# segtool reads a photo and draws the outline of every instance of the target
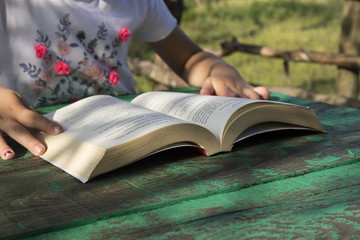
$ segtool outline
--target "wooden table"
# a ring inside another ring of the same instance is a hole
[[[22,149],[13,161],[0,161],[0,237],[14,239],[28,237],[39,239],[243,239],[279,239],[360,239],[360,110],[336,106],[304,100],[280,94],[272,94],[272,99],[304,105],[316,110],[328,134],[317,134],[301,131],[286,131],[261,135],[243,141],[235,146],[233,152],[207,157],[186,149],[176,149],[154,155],[123,168],[96,178],[85,184],[39,158]],[[190,88],[185,91],[198,91]],[[52,109],[40,109],[46,111]]]

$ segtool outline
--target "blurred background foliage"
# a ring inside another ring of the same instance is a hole
[[[252,44],[291,50],[305,49],[311,51],[338,53],[341,30],[342,7],[343,1],[338,0],[228,0],[184,0],[185,7],[180,24],[183,30],[196,42],[203,48],[220,49],[220,43],[225,40],[230,41],[233,36],[241,43]],[[286,77],[283,66],[283,61],[279,59],[273,59],[237,52],[223,59],[235,67],[248,82],[255,84],[270,86],[296,87],[324,93],[335,93],[334,83],[337,73],[336,66],[290,62],[290,82]],[[153,53],[147,46],[135,40],[131,47],[130,56],[135,56],[144,59],[153,59]],[[142,92],[152,90],[152,82],[143,77],[136,76],[136,82],[137,90]]]

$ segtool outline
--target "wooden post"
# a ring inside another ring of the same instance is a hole
[[[360,1],[349,1],[344,1],[343,15],[341,36],[340,43],[340,53],[355,55],[360,56]],[[338,75],[336,81],[336,90],[337,94],[346,97],[357,98],[359,93],[359,70],[357,69],[338,67]]]

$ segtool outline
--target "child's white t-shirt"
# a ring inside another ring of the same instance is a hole
[[[176,25],[176,21],[169,12],[163,0],[1,0],[0,5],[0,85],[14,90],[20,93],[34,106],[41,106],[72,101],[94,94],[108,94],[115,95],[135,93],[134,81],[126,62],[130,39],[135,37],[147,42],[156,42],[169,35]]]

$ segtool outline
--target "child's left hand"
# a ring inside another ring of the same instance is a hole
[[[216,74],[208,77],[203,83],[201,89],[200,94],[205,95],[214,95],[232,97],[240,97],[254,99],[262,99],[267,100],[270,96],[269,92],[267,88],[262,86],[254,87],[246,82],[240,77],[231,77],[227,75],[216,75]]]
[[[214,62],[212,66],[208,77],[202,82],[200,94],[209,95],[213,95],[233,97],[241,97],[253,99],[269,99],[270,95],[268,89],[262,86],[258,87],[254,87],[243,80],[243,79],[236,69],[235,69],[220,59],[216,59],[216,57],[204,52],[198,54],[209,55],[208,59],[214,59],[215,63]]]
[[[270,95],[268,89],[264,87],[254,87],[244,81],[238,71],[218,57],[210,53],[204,51],[196,44],[184,34],[180,28],[176,27],[170,35],[161,41],[150,44],[152,47],[163,59],[171,68],[175,72],[191,85],[201,87],[201,94],[208,95],[215,94],[220,96],[239,97],[244,97],[254,99],[269,99]]]

